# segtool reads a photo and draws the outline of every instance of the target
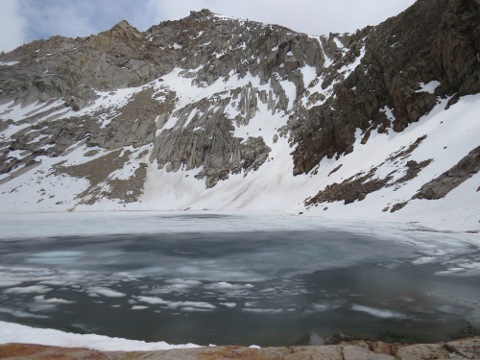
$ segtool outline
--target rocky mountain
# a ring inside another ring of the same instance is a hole
[[[279,26],[223,17],[204,9],[178,21],[165,21],[142,33],[124,21],[98,35],[73,39],[58,36],[33,42],[0,56],[0,211],[146,210],[277,211],[337,217],[416,222],[441,229],[479,230],[480,224],[480,2],[476,0],[418,0],[411,8],[377,26],[364,28],[353,34],[306,35]]]

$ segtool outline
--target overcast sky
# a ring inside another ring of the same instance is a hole
[[[8,51],[24,43],[41,38],[47,38],[53,35],[61,35],[71,37],[90,35],[110,28],[121,20],[124,19],[142,31],[163,20],[173,20],[188,16],[190,10],[199,10],[205,7],[219,14],[286,26],[294,30],[314,34],[326,34],[330,32],[352,32],[367,25],[375,25],[389,17],[399,13],[415,2],[415,0],[210,0],[0,0],[0,51]]]

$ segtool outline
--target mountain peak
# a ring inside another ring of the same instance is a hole
[[[190,11],[190,15],[188,16],[198,19],[205,18],[209,18],[213,16],[215,14],[208,9],[203,9],[199,11]]]
[[[128,21],[124,19],[120,21],[109,30],[111,32],[116,32],[135,33],[139,33],[139,30],[137,29],[128,22]]]

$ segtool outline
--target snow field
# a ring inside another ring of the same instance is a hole
[[[394,213],[389,212],[393,205],[409,201],[425,183],[447,171],[478,145],[480,94],[461,97],[458,103],[445,110],[447,99],[439,99],[438,104],[431,112],[399,133],[379,134],[373,131],[366,145],[360,144],[362,135],[358,129],[353,153],[334,159],[323,159],[318,168],[318,174],[293,176],[292,149],[286,138],[278,137],[280,128],[287,124],[288,116],[280,112],[272,113],[262,101],[257,101],[257,112],[247,125],[234,124],[236,137],[262,136],[265,142],[272,150],[267,160],[257,171],[232,175],[209,190],[205,188],[204,180],[195,178],[202,168],[171,173],[148,161],[148,155],[141,159],[135,159],[142,150],[151,150],[153,146],[129,150],[134,152],[126,165],[109,176],[113,179],[129,179],[141,161],[148,162],[147,179],[141,202],[126,204],[104,199],[92,206],[80,205],[74,209],[83,211],[142,210],[195,210],[294,213],[305,212],[304,201],[330,185],[374,169],[376,178],[393,177],[391,183],[405,175],[407,161],[412,160],[419,162],[432,159],[431,163],[412,180],[368,194],[364,200],[345,205],[341,201],[312,207],[307,213],[326,219],[343,219],[356,218],[372,221],[388,221],[417,223],[440,230],[479,230],[480,226],[478,214],[480,199],[479,185],[480,175],[476,174],[451,192],[443,199],[435,201],[414,200],[402,209]],[[103,149],[92,158],[83,156],[89,150],[83,145],[75,145],[67,154],[58,158],[39,157],[36,168],[9,180],[7,175],[0,179],[1,211],[64,211],[73,208],[78,201],[76,195],[87,189],[90,183],[84,178],[74,178],[65,174],[52,176],[51,168],[62,160],[67,165],[80,164],[106,154]],[[99,97],[93,104],[75,114],[92,113],[100,109],[111,108],[113,112],[135,94],[147,88],[175,91],[177,98],[176,110],[194,102],[214,96],[227,97],[231,89],[246,86],[254,91],[271,91],[268,84],[260,84],[260,79],[249,74],[240,80],[234,73],[227,79],[220,78],[210,85],[192,85],[192,79],[182,76],[187,71],[177,68],[161,78],[165,81],[153,81],[141,87],[122,89],[107,93],[98,93]],[[57,104],[53,102],[49,104],[32,104],[24,108],[12,103],[0,105],[0,113],[7,113],[17,120],[29,114],[35,114]],[[427,136],[408,158],[388,160],[425,135]],[[280,79],[291,108],[297,95],[294,84]],[[304,67],[302,71],[306,84],[317,78],[315,68]],[[172,115],[160,132],[181,125],[177,117]],[[232,101],[225,109],[226,115],[232,119],[240,112]],[[433,92],[439,82],[433,81],[428,84],[419,84],[420,91]],[[386,115],[393,120],[392,109],[384,108]],[[364,52],[360,55],[349,69],[357,66]],[[191,110],[187,123],[198,113]],[[317,91],[321,81],[308,90]],[[16,127],[11,125],[6,131],[11,132]],[[324,89],[324,94],[329,97],[329,89]],[[329,174],[341,164],[340,170]],[[201,68],[188,71],[197,72]]]

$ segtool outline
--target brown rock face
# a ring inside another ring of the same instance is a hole
[[[458,93],[460,95],[474,94],[480,92],[480,63],[477,55],[480,49],[480,3],[477,1],[461,0],[450,0],[448,11],[444,14],[438,36],[431,51],[432,57],[435,61],[436,69],[442,77],[439,78],[448,94]]]
[[[373,179],[374,172],[371,173],[364,175],[347,179],[340,184],[334,183],[328,186],[313,197],[307,200],[304,204],[308,207],[320,203],[327,202],[344,201],[344,204],[350,204],[357,200],[360,201],[364,200],[369,193],[376,191],[384,187],[389,182],[390,177],[383,179]]]
[[[398,16],[390,19],[375,28],[367,28],[356,36],[350,38],[350,42],[365,41],[365,54],[360,65],[343,81],[334,86],[335,97],[331,97],[323,104],[291,116],[290,123],[293,130],[292,137],[297,146],[294,152],[295,174],[307,173],[325,156],[351,152],[355,129],[359,128],[367,132],[376,128],[379,132],[392,127],[394,131],[401,131],[427,113],[435,106],[437,96],[445,96],[473,94],[480,91],[480,62],[478,56],[480,49],[480,5],[478,1],[462,0],[419,0],[410,8]],[[441,83],[432,94],[427,91],[419,91],[420,83],[426,84],[435,80]],[[386,107],[391,109],[395,119],[390,121],[382,110]],[[349,44],[349,48],[355,48],[354,44]]]

